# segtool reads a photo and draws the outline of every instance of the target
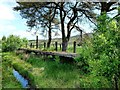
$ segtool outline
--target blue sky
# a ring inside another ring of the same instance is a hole
[[[17,5],[15,0],[0,0],[0,7],[1,11],[0,18],[0,39],[1,39],[3,35],[8,36],[12,34],[14,35],[18,35],[22,38],[25,37],[29,39],[34,39],[35,36],[31,35],[31,33],[25,31],[28,29],[25,23],[27,21],[23,19],[22,19],[20,15],[19,16],[19,12],[13,11],[13,7]]]
[[[31,35],[34,33],[32,32],[27,32],[28,28],[26,25],[26,20],[21,18],[20,14],[18,13],[20,12],[13,11],[13,6],[14,8],[17,4],[15,0],[0,0],[0,6],[1,10],[0,19],[0,40],[4,34],[6,37],[12,34],[15,35],[17,35],[21,37],[21,38],[26,37],[28,39],[35,39],[36,36],[34,35],[35,36]],[[79,27],[83,28],[86,32],[91,32],[92,30],[92,28],[88,27],[89,26],[85,24],[81,24],[83,25]],[[71,35],[79,34],[78,32],[74,31],[73,31]],[[39,39],[44,39],[44,37],[39,35]],[[61,34],[60,36],[56,36],[56,37],[54,36],[54,32],[52,36],[54,37],[56,38],[57,37],[61,37]],[[59,33],[61,33],[60,31]]]

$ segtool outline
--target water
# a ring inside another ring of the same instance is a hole
[[[26,79],[18,73],[19,72],[14,69],[13,70],[13,74],[16,79],[20,82],[23,88],[28,88],[29,87],[28,82],[28,80]]]

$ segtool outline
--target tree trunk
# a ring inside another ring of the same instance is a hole
[[[105,2],[100,2],[101,4],[101,15],[104,13],[102,12],[106,13],[110,11],[110,7],[117,2],[107,2],[109,3]]]
[[[67,41],[66,43],[67,40],[66,39],[64,26],[65,16],[66,16],[65,11],[63,14],[62,10],[63,12],[63,6],[64,2],[61,2],[61,6],[59,10],[60,10],[60,15],[61,25],[62,37],[62,51],[66,51],[67,49]]]
[[[49,22],[49,26],[48,37],[47,48],[50,48],[51,40],[52,39],[51,36],[51,22]]]
[[[63,41],[62,44],[62,51],[66,51],[67,50],[68,42],[69,41]]]

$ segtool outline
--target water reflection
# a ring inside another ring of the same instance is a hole
[[[27,80],[18,73],[19,72],[14,69],[13,70],[13,74],[16,79],[20,82],[23,88],[28,88],[29,87],[28,82],[28,80]]]

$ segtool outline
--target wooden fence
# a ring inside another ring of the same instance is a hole
[[[42,42],[40,45],[38,42],[38,36],[36,36],[36,43],[32,44],[34,43],[30,42],[29,47],[32,48],[36,48],[37,49],[43,47],[41,48],[47,49],[47,43],[46,42]],[[52,43],[54,42],[52,42],[51,46],[53,47],[55,51],[57,51],[59,50],[57,49],[62,50],[62,44],[57,42]],[[76,53],[76,45],[77,47],[76,41],[73,42],[69,45],[73,44],[72,45],[73,50],[72,48],[73,51],[71,52]],[[26,47],[28,46],[27,44]]]
[[[37,48],[44,47],[42,48],[47,49],[47,43],[45,42],[42,44],[36,44],[36,45],[32,43],[29,44],[30,49],[31,48],[34,48],[39,49]],[[62,49],[62,44],[57,42],[53,42],[55,43],[50,45],[55,48],[53,49],[56,51],[58,51],[58,47],[61,51]],[[75,40],[73,43],[73,53],[76,53],[76,47],[77,45]],[[26,46],[27,48],[27,45]]]

